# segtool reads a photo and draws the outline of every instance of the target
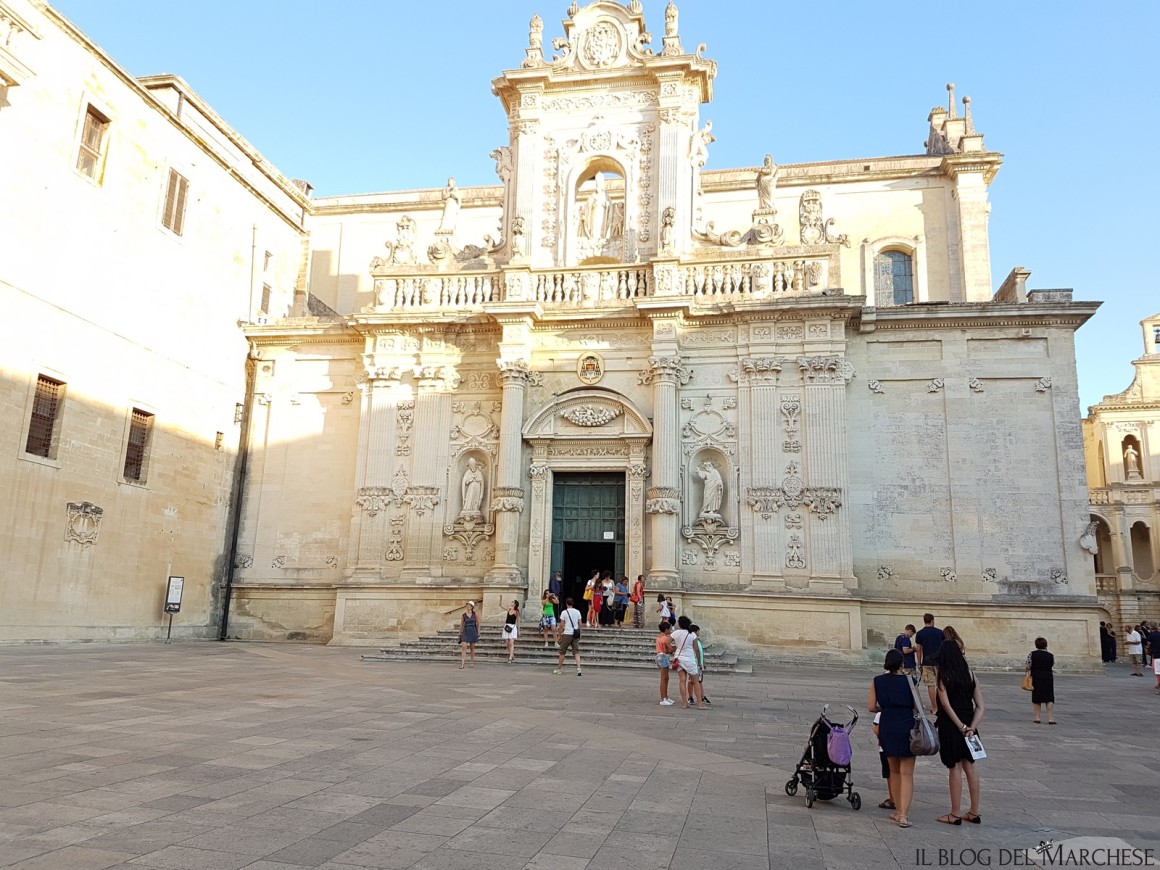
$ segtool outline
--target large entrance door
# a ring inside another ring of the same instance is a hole
[[[617,576],[624,572],[625,549],[625,477],[623,473],[576,473],[558,472],[553,475],[552,542],[552,566],[561,566],[564,597],[571,597],[580,605],[584,584],[593,571],[611,570]]]

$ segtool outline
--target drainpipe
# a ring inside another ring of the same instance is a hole
[[[218,639],[224,641],[227,637],[232,591],[236,570],[241,520],[249,462],[250,429],[255,392],[257,365],[260,355],[255,345],[251,342],[245,363],[245,395],[240,424],[239,449],[236,472],[231,494],[231,506],[227,528],[229,540],[227,570],[224,590],[221,620]]]

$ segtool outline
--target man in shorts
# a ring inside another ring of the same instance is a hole
[[[915,649],[913,643],[916,632],[915,625],[907,624],[902,634],[898,635],[895,642],[895,648],[904,655],[904,663],[901,672],[909,676],[915,673],[916,667]]]
[[[944,632],[934,626],[934,615],[927,613],[923,616],[924,628],[917,633],[913,643],[923,685],[927,687],[931,713],[937,712],[937,656],[944,638]]]
[[[557,627],[559,650],[558,667],[552,672],[557,675],[561,674],[566,654],[571,649],[577,669],[575,674],[582,677],[580,654],[580,628],[582,624],[582,617],[580,613],[574,606],[573,598],[567,598],[565,610],[560,614]]]

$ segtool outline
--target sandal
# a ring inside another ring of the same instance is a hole
[[[896,809],[896,806],[892,799],[888,798],[880,803],[877,808],[888,809]]]
[[[936,822],[952,825],[961,825],[963,820],[962,817],[949,813],[936,818]]]
[[[901,828],[908,828],[913,826],[906,817],[900,817],[895,820],[897,825]]]
[[[978,813],[967,812],[961,817],[963,821],[977,824],[981,824],[981,817]]]
[[[1032,720],[1033,724],[1041,724],[1041,720],[1037,719],[1034,719]]]
[[[1049,720],[1047,724],[1052,725],[1056,725],[1058,724],[1057,721],[1053,720]]]

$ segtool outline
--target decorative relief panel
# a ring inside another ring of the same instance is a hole
[[[602,426],[621,415],[622,409],[618,407],[596,407],[589,405],[580,405],[571,407],[561,411],[561,416],[575,425],[585,427],[595,427]]]
[[[86,501],[79,503],[66,503],[66,509],[67,513],[65,535],[65,541],[84,545],[92,545],[97,542],[101,528],[104,510],[92,503]]]

